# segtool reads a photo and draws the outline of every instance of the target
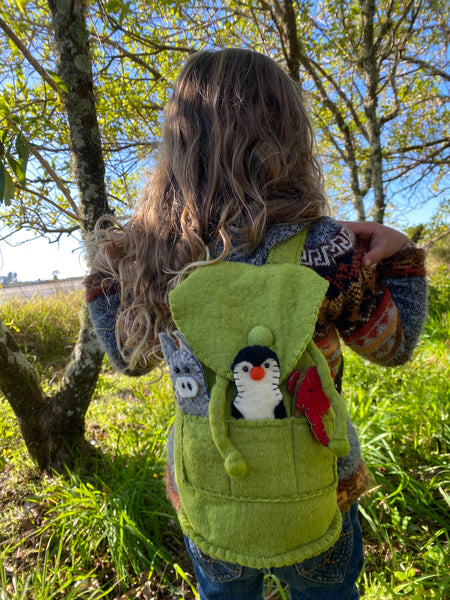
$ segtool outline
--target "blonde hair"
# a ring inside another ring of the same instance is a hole
[[[321,169],[313,154],[314,138],[312,128],[298,87],[275,61],[259,53],[241,49],[198,52],[189,59],[178,77],[173,94],[166,107],[159,160],[145,189],[142,200],[128,223],[122,227],[114,227],[100,234],[108,249],[100,254],[101,268],[121,284],[122,301],[116,324],[116,334],[121,352],[132,367],[152,367],[160,360],[158,332],[173,330],[167,295],[185,268],[214,256],[216,260],[226,258],[236,247],[245,253],[258,247],[270,226],[277,223],[287,224],[313,220],[328,212]]]

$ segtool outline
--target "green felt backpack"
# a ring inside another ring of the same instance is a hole
[[[307,231],[303,231],[273,248],[263,266],[226,261],[200,266],[170,293],[170,307],[177,330],[177,344],[164,333],[160,337],[178,402],[176,412],[173,443],[176,484],[181,504],[178,515],[183,532],[205,553],[215,558],[256,568],[288,565],[321,553],[335,543],[341,531],[342,521],[336,498],[337,478],[336,457],[348,454],[349,448],[346,433],[346,411],[325,359],[312,340],[318,313],[329,283],[299,262]]]

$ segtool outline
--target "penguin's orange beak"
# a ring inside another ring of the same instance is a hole
[[[264,378],[265,374],[265,372],[263,368],[259,366],[256,366],[252,368],[250,372],[250,376],[253,380],[258,381]]]

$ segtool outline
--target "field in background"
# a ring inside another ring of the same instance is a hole
[[[44,296],[52,296],[57,294],[74,292],[82,290],[82,285],[83,277],[75,277],[73,278],[48,280],[29,283],[20,283],[4,286],[0,286],[0,304],[7,302],[16,298],[23,300],[30,300],[35,297]]]

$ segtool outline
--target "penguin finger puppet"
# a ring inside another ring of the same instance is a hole
[[[236,356],[232,364],[232,370],[237,393],[233,403],[233,416],[248,419],[269,419],[286,417],[282,394],[279,388],[280,371],[278,357],[271,349],[266,346],[253,345],[243,348]]]
[[[169,367],[169,374],[174,388],[176,399],[182,411],[191,415],[207,417],[209,413],[209,400],[210,398],[203,370],[194,353],[184,336],[177,330],[174,334],[179,343],[179,348],[171,337],[165,333],[161,333],[159,336],[162,351],[165,359]]]

